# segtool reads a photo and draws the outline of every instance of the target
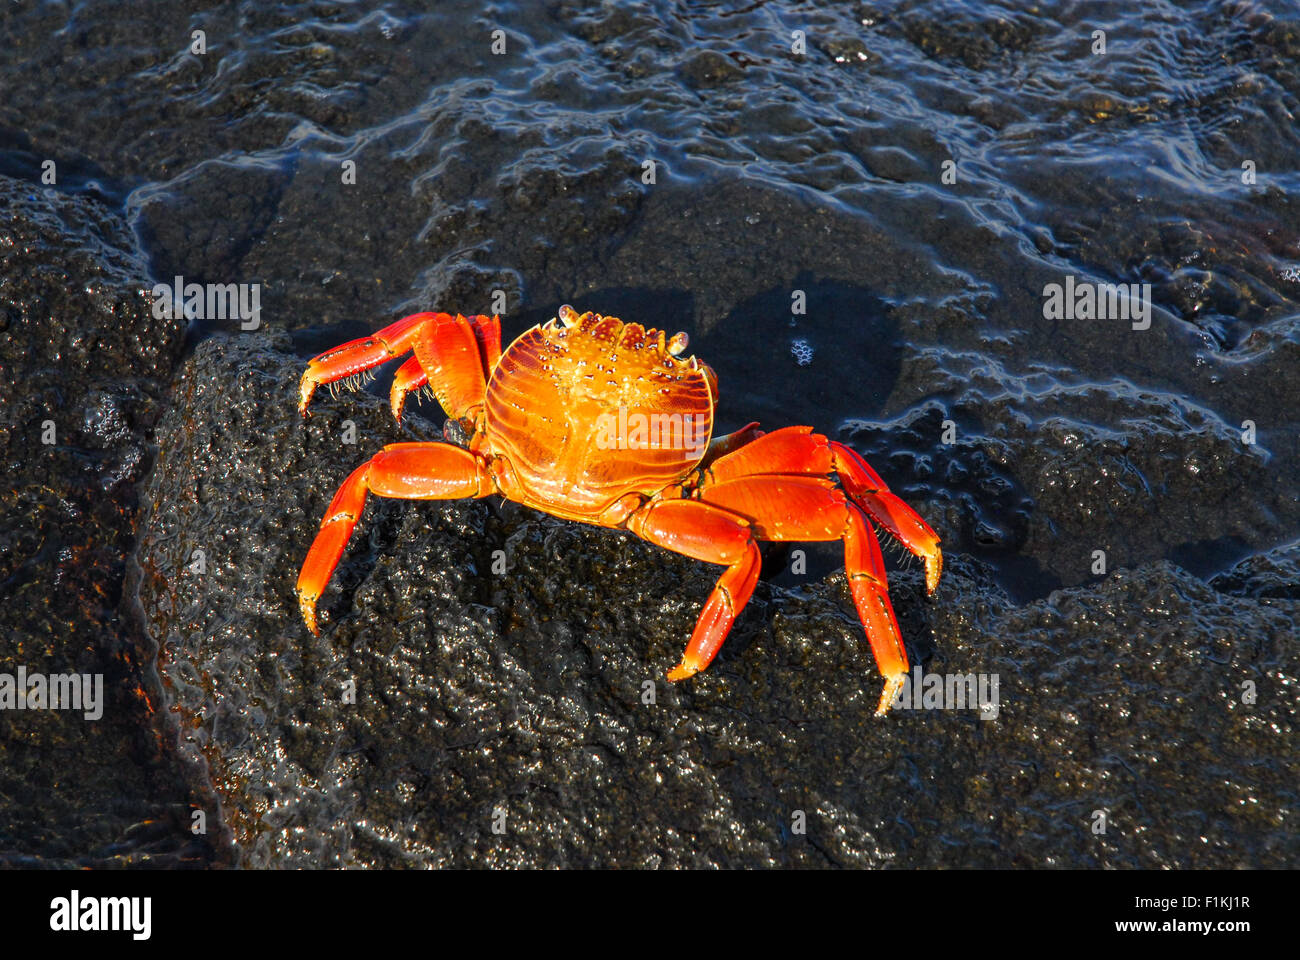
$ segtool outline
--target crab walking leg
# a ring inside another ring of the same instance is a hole
[[[392,498],[445,500],[487,496],[495,492],[495,485],[485,463],[466,450],[446,443],[394,443],[386,447],[350,475],[338,489],[327,510],[301,569],[296,588],[304,621],[313,634],[317,634],[316,603],[338,564],[347,543],[361,515],[368,492]]]
[[[719,508],[693,499],[658,501],[632,515],[627,528],[644,539],[694,559],[727,566],[705,603],[681,661],[667,676],[672,683],[688,678],[706,668],[714,658],[753,592],[761,565],[761,555],[749,525],[744,519]]]
[[[848,503],[844,540],[846,576],[855,605],[871,646],[878,667],[886,682],[875,716],[886,714],[906,679],[909,663],[889,596],[882,552],[876,534],[860,508]]]
[[[789,426],[765,433],[756,429],[748,442],[730,449],[722,456],[711,462],[706,462],[708,470],[708,482],[721,483],[742,478],[763,475],[790,475],[827,476],[832,470],[832,459],[826,437],[813,433],[810,426]]]
[[[815,475],[757,475],[701,486],[699,494],[703,502],[747,518],[758,538],[776,541],[844,541],[846,575],[854,603],[885,685],[876,715],[887,712],[907,674],[908,660],[888,594],[887,580],[879,543],[864,511],[828,478]]]
[[[939,538],[917,513],[893,493],[875,471],[854,450],[814,432],[808,426],[790,426],[752,437],[749,441],[727,449],[723,455],[703,462],[708,482],[721,483],[761,475],[826,475],[836,472],[847,495],[909,550],[925,561],[927,588],[931,594],[937,586],[942,566]]]
[[[834,468],[847,495],[910,551],[925,562],[927,593],[933,593],[938,584],[942,567],[942,556],[937,535],[911,507],[890,491],[878,474],[854,451],[840,443],[832,441],[829,445],[832,454]]]

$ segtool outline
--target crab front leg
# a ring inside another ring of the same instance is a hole
[[[428,375],[417,356],[413,356],[400,366],[394,378],[390,393],[390,405],[396,420],[400,425],[406,398],[408,394],[426,386],[428,382]]]
[[[646,540],[694,559],[727,566],[705,603],[681,661],[667,676],[672,683],[683,680],[706,668],[714,658],[750,597],[758,580],[761,557],[753,532],[744,518],[697,500],[682,499],[651,502],[629,518],[627,529]]]
[[[909,550],[924,561],[927,593],[933,594],[938,585],[942,568],[942,554],[939,548],[940,539],[919,514],[889,490],[885,483],[860,455],[841,443],[832,440],[829,444],[835,470],[848,496]]]
[[[339,488],[328,508],[303,564],[296,586],[302,617],[313,634],[317,634],[316,603],[337,566],[347,543],[362,513],[368,492],[400,499],[446,500],[489,496],[497,490],[486,461],[467,450],[447,444],[429,442],[390,444],[352,473]]]
[[[405,394],[429,383],[448,416],[459,420],[483,401],[487,380],[500,357],[500,317],[450,315],[446,313],[419,313],[403,318],[372,335],[354,340],[322,353],[310,362],[301,382],[299,411],[304,415],[317,386],[349,379],[412,350],[416,355],[399,369],[391,395],[394,413],[400,423]]]

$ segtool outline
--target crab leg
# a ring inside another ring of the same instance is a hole
[[[394,379],[390,393],[390,406],[398,423],[400,424],[404,405],[407,394],[427,385],[428,381],[428,376],[417,356],[412,356],[399,367]]]
[[[940,539],[930,527],[911,507],[890,491],[878,474],[853,450],[840,443],[832,441],[828,444],[833,458],[834,468],[847,495],[909,550],[925,562],[927,592],[932,594],[937,587],[942,569],[942,555],[939,547]]]
[[[832,459],[826,438],[813,433],[810,426],[790,426],[766,433],[752,431],[759,435],[744,445],[728,451],[708,465],[708,482],[719,483],[757,475],[827,475],[833,470]]]
[[[879,543],[864,511],[830,480],[820,476],[763,475],[744,477],[720,484],[703,486],[699,492],[702,502],[748,519],[754,532],[761,539],[779,541],[822,541],[842,539],[844,543],[846,576],[855,605],[879,669],[886,681],[876,715],[887,712],[907,674],[908,659],[888,594],[887,579]]]
[[[424,382],[432,382],[437,397],[450,417],[459,418],[475,405],[482,403],[487,379],[500,356],[500,325],[498,317],[477,316],[469,318],[442,313],[417,313],[404,318],[367,337],[359,338],[327,351],[310,361],[301,381],[299,411],[305,415],[310,399],[319,385],[348,379],[414,349],[416,363],[423,370]],[[409,361],[401,369],[393,390],[394,411],[400,420],[401,406],[408,391],[421,385]]]
[[[925,563],[927,592],[934,593],[943,566],[938,536],[913,509],[892,493],[877,473],[851,448],[815,433],[807,426],[792,426],[764,434],[710,462],[706,461],[706,483],[721,483],[753,476],[798,474],[824,476],[834,472],[851,500],[864,509],[868,515]]]
[[[876,712],[877,717],[887,713],[906,679],[909,663],[889,596],[882,552],[876,534],[860,508],[851,503],[847,508],[846,526],[844,531],[845,569],[849,587],[879,670],[886,681]]]
[[[305,416],[307,407],[317,386],[335,382],[354,376],[409,351],[412,347],[416,331],[427,321],[440,315],[428,313],[417,313],[403,318],[371,335],[348,342],[321,353],[310,361],[301,381],[299,412]]]
[[[697,500],[682,499],[653,502],[630,517],[628,529],[644,539],[694,559],[727,566],[705,603],[681,661],[667,676],[672,683],[685,679],[704,669],[711,663],[754,590],[761,565],[761,555],[749,525],[743,518]]]
[[[301,569],[296,588],[304,621],[313,634],[318,634],[316,603],[338,564],[344,549],[362,513],[368,492],[392,498],[445,500],[487,496],[495,492],[496,487],[486,464],[467,450],[447,444],[430,442],[390,444],[352,473],[339,488],[329,506]]]

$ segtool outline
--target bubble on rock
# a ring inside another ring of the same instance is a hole
[[[814,349],[806,339],[800,338],[792,341],[791,346],[791,352],[799,366],[807,366],[813,361]]]

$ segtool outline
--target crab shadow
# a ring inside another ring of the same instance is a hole
[[[864,288],[816,280],[804,272],[789,285],[775,287],[736,305],[730,312],[701,328],[695,295],[685,291],[622,287],[605,288],[574,298],[572,305],[672,332],[684,330],[692,339],[688,351],[709,364],[719,376],[719,394],[715,433],[726,433],[756,419],[769,429],[792,424],[808,424],[830,435],[845,418],[869,419],[880,412],[898,377],[902,359],[891,305]],[[559,302],[527,310],[504,321],[506,342],[527,328],[556,316]]]
[[[879,415],[899,375],[902,353],[897,341],[897,327],[888,304],[865,289],[829,282],[815,282],[805,273],[790,287],[775,288],[745,301],[692,342],[693,348],[712,365],[720,381],[716,433],[724,433],[756,420],[767,430],[790,425],[807,425],[835,439],[845,419],[870,420]],[[763,579],[785,588],[821,580],[844,565],[843,548],[839,542],[764,543]]]

